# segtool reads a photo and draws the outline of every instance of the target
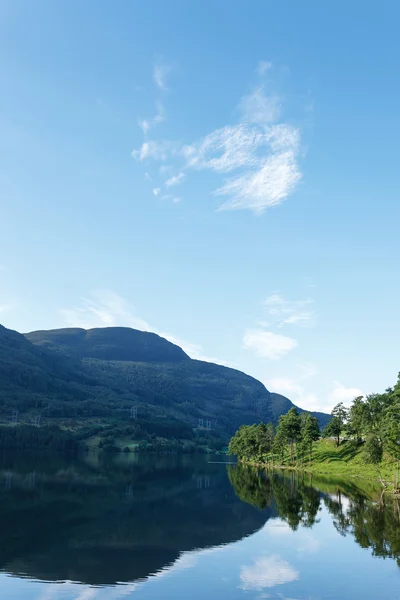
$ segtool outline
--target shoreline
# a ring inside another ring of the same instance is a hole
[[[400,496],[400,489],[395,490],[395,482],[382,477],[378,469],[375,474],[364,472],[360,465],[353,465],[350,468],[341,470],[327,468],[330,463],[315,463],[307,465],[284,465],[260,462],[250,461],[238,459],[238,463],[254,468],[272,471],[283,471],[297,473],[301,473],[329,478],[354,480],[355,479],[369,482],[378,483],[382,488],[384,493],[389,493],[394,496]],[[365,465],[370,469],[372,465]],[[395,470],[392,475],[395,477]]]

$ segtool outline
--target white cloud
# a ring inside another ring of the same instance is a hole
[[[209,133],[197,141],[184,145],[164,140],[148,140],[140,148],[133,151],[132,156],[140,161],[151,159],[162,162],[173,157],[179,161],[181,178],[192,169],[212,171],[219,174],[236,172],[233,177],[223,180],[213,195],[226,197],[219,210],[250,210],[257,214],[263,213],[266,209],[279,204],[295,190],[301,178],[301,174],[298,164],[298,157],[300,145],[300,131],[288,123],[278,122],[281,110],[281,98],[273,92],[267,94],[263,86],[259,86],[250,94],[244,96],[239,103],[239,110],[241,118],[237,124],[223,126]],[[165,89],[165,71],[158,67],[155,71],[155,78],[159,87]],[[260,76],[272,66],[264,61],[260,63],[258,70]],[[146,134],[152,125],[149,121],[140,123]],[[174,176],[166,181],[175,184]]]
[[[145,135],[147,134],[151,127],[150,121],[145,119],[143,120],[139,120],[138,125],[142,130]]]
[[[300,381],[283,377],[275,377],[264,380],[263,382],[269,391],[281,394],[287,397],[295,404],[304,410],[313,411],[327,412],[327,407],[320,399],[317,394],[306,390],[304,384]]]
[[[334,405],[341,402],[345,404],[350,404],[355,398],[359,396],[363,396],[364,394],[359,388],[355,387],[346,387],[336,380],[334,383],[334,388],[329,397],[330,402]]]
[[[346,387],[336,381],[333,385],[333,390],[329,393],[322,397],[314,392],[307,389],[310,385],[306,380],[310,380],[316,375],[317,371],[315,365],[308,363],[296,365],[302,373],[296,378],[275,377],[262,380],[269,391],[279,393],[287,397],[296,405],[305,410],[329,413],[336,404],[340,402],[349,405],[355,397],[364,395],[360,388],[352,387]]]
[[[277,556],[269,556],[267,557],[261,557],[255,560],[252,566],[244,566],[241,568],[240,577],[242,584],[242,589],[248,591],[253,590],[260,591],[266,588],[270,588],[298,580],[300,576],[299,572],[286,561]]]
[[[313,317],[313,313],[310,307],[314,304],[312,299],[300,300],[293,301],[284,299],[279,293],[274,293],[266,298],[263,305],[266,307],[268,314],[275,319],[279,326],[290,325],[297,325],[305,327],[311,324]]]
[[[265,146],[268,142],[268,136],[264,133],[240,123],[239,125],[227,126],[216,130],[192,145],[183,147],[182,152],[187,162],[187,167],[199,169],[207,169],[219,172],[228,172],[238,168],[255,166],[259,164],[259,159],[255,154],[256,150],[263,145]]]
[[[289,152],[269,156],[261,168],[234,179],[227,181],[223,186],[216,190],[215,194],[233,197],[221,206],[219,210],[237,210],[248,209],[258,214],[262,214],[266,209],[277,205],[294,190],[301,176],[297,168],[294,154]]]
[[[62,309],[61,312],[64,318],[66,325],[70,327],[80,327],[86,329],[101,327],[125,326],[147,331],[151,330],[150,325],[144,320],[137,316],[133,307],[117,294],[106,289],[91,292],[88,297],[81,298],[81,303],[79,307],[72,309]]]
[[[147,140],[142,144],[140,148],[132,151],[132,155],[136,160],[141,161],[148,159],[159,161],[165,161],[170,155],[175,153],[177,147],[176,143],[166,140]]]
[[[171,177],[165,181],[165,186],[168,188],[178,185],[184,180],[185,176],[186,175],[182,172],[181,172],[176,175]]]
[[[154,188],[153,191],[153,195],[157,197],[160,193],[161,189],[160,191],[160,188]]]
[[[170,73],[172,69],[171,65],[163,63],[158,63],[154,65],[153,76],[154,81],[157,87],[164,91],[168,90],[167,85],[167,78]]]
[[[123,298],[111,290],[104,289],[91,292],[88,297],[81,298],[80,305],[72,309],[61,309],[60,312],[63,318],[65,325],[69,327],[79,327],[85,329],[90,329],[100,327],[117,327],[115,326],[127,327],[155,333],[175,344],[181,347],[191,358],[208,362],[215,362],[222,365],[227,365],[224,361],[206,355],[201,345],[191,342],[152,326],[148,322],[137,315],[135,308],[131,305]]]
[[[266,96],[262,87],[255,90],[250,94],[243,97],[239,105],[242,112],[244,121],[246,122],[264,125],[276,122],[280,115],[280,100],[278,95],[272,95]]]
[[[262,531],[268,535],[268,536],[272,535],[288,537],[292,537],[295,533],[293,531],[287,523],[278,519],[269,519],[262,529]]]
[[[246,329],[243,339],[243,345],[245,349],[251,350],[259,357],[274,360],[280,359],[297,346],[297,341],[298,340],[261,329]]]

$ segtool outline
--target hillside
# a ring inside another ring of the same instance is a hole
[[[61,424],[72,419],[74,428],[82,434],[110,444],[116,437],[129,447],[141,439],[154,445],[159,439],[186,439],[190,445],[222,447],[239,425],[264,420],[275,420],[293,404],[286,398],[272,394],[257,380],[239,371],[218,365],[190,359],[181,348],[156,335],[127,328],[81,329],[62,329],[50,331],[38,331],[23,335],[0,327],[0,417],[3,422],[9,420],[13,411],[18,410],[18,420],[31,423],[37,417]]]

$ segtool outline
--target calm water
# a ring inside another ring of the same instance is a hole
[[[53,600],[98,600],[123,598],[136,600],[245,599],[313,600],[320,599],[400,599],[400,531],[398,503],[390,499],[380,502],[380,488],[362,491],[353,484],[324,481],[303,477],[266,476],[250,469],[209,462],[211,458],[128,456],[108,457],[91,456],[79,461],[67,461],[57,458],[3,457],[0,462],[0,594],[2,599]]]

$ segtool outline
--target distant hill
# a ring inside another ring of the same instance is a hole
[[[184,439],[191,445],[222,447],[239,425],[271,420],[275,421],[293,405],[287,398],[269,392],[261,382],[239,371],[211,363],[193,360],[180,348],[155,334],[120,327],[87,330],[79,329],[63,329],[33,332],[23,335],[0,326],[0,420],[9,420],[13,410],[18,410],[19,419],[32,423],[37,415],[54,422],[74,419],[76,429],[111,445],[116,437],[129,446],[138,440],[144,440],[153,445],[159,444],[162,439]],[[321,425],[328,419],[328,415],[320,415]]]

